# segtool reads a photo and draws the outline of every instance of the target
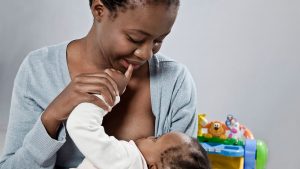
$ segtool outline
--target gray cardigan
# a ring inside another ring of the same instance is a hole
[[[20,67],[15,79],[11,103],[9,123],[8,125],[4,150],[0,160],[0,169],[51,169],[55,167],[60,168],[76,167],[81,162],[84,157],[75,146],[66,131],[65,127],[62,127],[57,140],[52,139],[48,134],[41,122],[40,116],[44,110],[57,95],[66,87],[70,80],[66,59],[66,48],[69,42],[65,42],[57,45],[42,48],[32,52],[25,58]],[[186,67],[160,54],[156,54],[149,60],[150,78],[150,83],[152,110],[155,116],[155,135],[158,136],[171,131],[181,131],[196,138],[197,131],[196,90],[194,82],[191,75]]]

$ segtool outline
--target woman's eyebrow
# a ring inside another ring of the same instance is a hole
[[[129,29],[130,31],[134,31],[145,35],[148,36],[153,36],[151,34],[142,30],[136,29]]]
[[[135,31],[144,35],[148,36],[152,36],[153,35],[149,33],[142,30],[136,29],[128,29],[131,31]],[[170,31],[164,34],[159,36],[160,37],[162,37],[167,35],[171,32]]]

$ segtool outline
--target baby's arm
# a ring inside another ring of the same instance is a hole
[[[76,145],[86,158],[83,162],[91,162],[96,168],[107,169],[115,169],[128,168],[130,164],[131,153],[130,146],[127,142],[118,140],[114,137],[108,136],[105,132],[103,126],[101,126],[103,118],[107,113],[107,111],[105,111],[101,108],[91,103],[81,103],[72,111],[68,119],[67,124],[67,129],[70,136]],[[97,96],[101,99],[103,99],[102,96]]]

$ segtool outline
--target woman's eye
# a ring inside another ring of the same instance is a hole
[[[135,43],[140,44],[144,42],[144,40],[138,40],[133,38],[129,36],[128,35],[128,39],[132,42]]]

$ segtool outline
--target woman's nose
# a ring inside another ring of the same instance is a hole
[[[153,53],[153,45],[151,44],[143,44],[145,45],[141,46],[135,50],[134,55],[142,60],[144,60],[144,61],[148,60],[152,57]]]

